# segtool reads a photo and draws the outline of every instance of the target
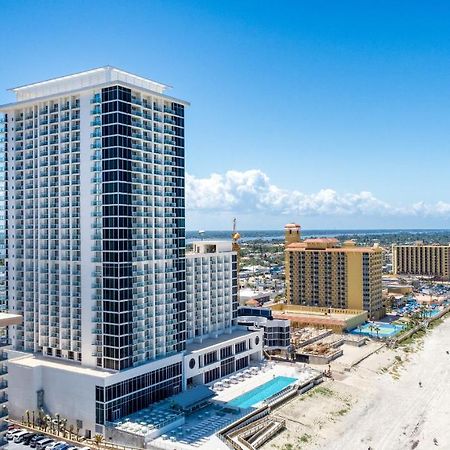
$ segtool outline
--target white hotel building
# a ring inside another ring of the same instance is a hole
[[[246,340],[252,358],[261,358],[260,332],[234,331],[235,297],[231,293],[231,305],[221,307],[210,298],[217,315],[209,320],[202,316],[201,331],[191,330],[192,317],[187,295],[195,289],[186,278],[185,231],[184,119],[187,102],[166,95],[167,86],[108,66],[76,74],[15,88],[16,102],[0,106],[0,155],[5,155],[6,165],[7,275],[9,310],[23,315],[23,325],[12,327],[10,335],[18,357],[9,363],[10,379],[10,416],[21,417],[26,409],[61,415],[88,435],[102,431],[105,424],[182,390],[186,385],[187,343],[206,333],[211,338],[227,331],[232,339]],[[233,277],[220,281],[224,289],[232,289]],[[223,301],[229,301],[230,296],[223,294]],[[227,346],[221,338],[218,346]]]
[[[186,254],[186,319],[187,341],[184,369],[187,385],[208,384],[244,368],[261,359],[263,333],[259,330],[249,331],[245,328],[237,327],[238,289],[237,273],[238,269],[237,254],[232,248],[232,241],[198,241],[193,244],[192,252]]]
[[[237,254],[232,249],[232,241],[200,241],[193,243],[193,251],[186,254],[186,281],[187,285],[186,308],[187,340],[191,342],[197,340],[201,342],[204,338],[215,337],[226,332],[230,333],[236,324],[238,302],[237,283]]]

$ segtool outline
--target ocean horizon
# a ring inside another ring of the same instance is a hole
[[[409,236],[414,235],[429,235],[437,233],[446,233],[450,234],[450,229],[405,229],[398,228],[394,229],[301,229],[301,236],[307,238],[314,237],[327,236],[331,237],[344,236],[374,236],[394,235],[396,234]],[[242,242],[255,240],[272,241],[282,240],[284,237],[284,229],[278,229],[276,230],[239,230]],[[225,239],[230,239],[232,234],[231,230],[202,230],[201,234],[197,231],[190,230],[186,232],[187,243],[200,239],[206,240]]]

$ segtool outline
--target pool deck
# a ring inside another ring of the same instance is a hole
[[[304,365],[300,363],[277,362],[273,363],[268,362],[268,366],[264,371],[260,371],[256,374],[218,392],[212,400],[213,405],[205,408],[187,417],[186,424],[181,426],[166,435],[176,435],[176,440],[165,439],[159,437],[150,442],[150,446],[165,449],[170,449],[191,450],[195,449],[210,450],[229,449],[215,434],[221,429],[235,421],[246,413],[251,410],[251,408],[244,410],[240,413],[224,413],[218,416],[214,410],[214,404],[218,406],[225,407],[230,400],[260,386],[278,376],[283,376],[295,378],[299,377],[299,370],[303,369]]]
[[[277,376],[285,376],[294,378],[298,378],[297,368],[302,367],[301,363],[293,364],[277,361],[276,363],[272,363],[272,367],[267,369],[266,371],[260,371],[259,373],[236,384],[231,384],[230,387],[226,388],[222,391],[217,392],[217,396],[213,400],[217,402],[227,402],[271,380]]]

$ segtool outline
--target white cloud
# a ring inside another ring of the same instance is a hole
[[[375,197],[371,192],[363,191],[356,193],[339,193],[332,189],[327,188],[311,194],[306,194],[296,190],[289,190],[281,188],[271,183],[269,178],[262,170],[253,169],[245,171],[229,171],[224,174],[213,173],[208,178],[200,178],[187,173],[186,180],[186,188],[187,208],[191,210],[209,211],[260,212],[295,216],[304,215],[322,215],[345,216],[360,215],[419,216],[426,217],[431,216],[450,217],[450,204],[442,201],[432,204],[421,202],[408,206],[397,207]]]

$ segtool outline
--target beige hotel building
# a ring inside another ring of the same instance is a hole
[[[408,245],[393,245],[392,250],[393,270],[394,274],[402,274],[437,277],[446,280],[450,279],[449,265],[450,255],[450,245],[424,244],[421,240],[415,243]]]
[[[287,304],[368,311],[369,318],[378,319],[384,315],[382,300],[382,249],[377,245],[370,247],[359,247],[352,241],[347,241],[340,245],[337,239],[331,238],[308,239],[300,240],[300,226],[296,224],[288,224],[285,228],[285,243],[286,300]]]

